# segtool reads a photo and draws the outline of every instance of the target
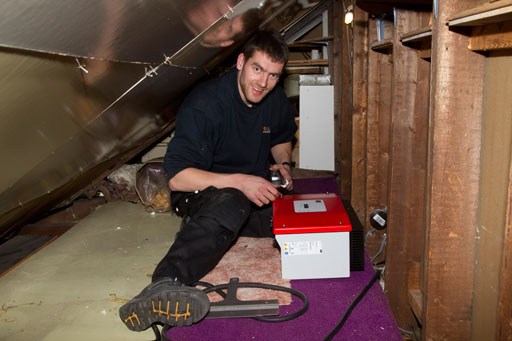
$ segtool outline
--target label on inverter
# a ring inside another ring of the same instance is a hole
[[[294,204],[294,209],[296,213],[307,212],[323,212],[327,211],[325,204],[323,200],[296,200],[292,203]]]
[[[321,254],[322,252],[322,245],[321,241],[297,241],[295,242],[286,242],[283,244],[283,248],[282,252],[284,256],[304,255]]]

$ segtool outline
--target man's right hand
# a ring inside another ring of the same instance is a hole
[[[233,174],[233,176],[236,181],[236,187],[244,193],[250,201],[260,207],[271,202],[277,198],[280,194],[275,185],[261,177],[257,176],[241,174]]]

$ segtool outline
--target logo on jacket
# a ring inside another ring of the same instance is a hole
[[[262,132],[268,134],[272,133],[271,132],[271,131],[270,127],[266,126],[263,126],[263,128]]]

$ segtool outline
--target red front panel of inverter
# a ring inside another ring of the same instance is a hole
[[[286,195],[276,199],[273,203],[273,224],[274,234],[307,233],[336,232],[343,232],[352,230],[351,224],[345,209],[340,199],[336,194],[328,193],[323,193],[319,194],[308,194]],[[319,211],[310,211],[312,208],[321,210]]]

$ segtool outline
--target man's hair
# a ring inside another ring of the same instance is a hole
[[[262,52],[269,56],[273,62],[286,63],[288,59],[288,46],[279,33],[275,31],[266,30],[256,32],[245,44],[242,51],[246,60],[250,58],[256,51]]]

